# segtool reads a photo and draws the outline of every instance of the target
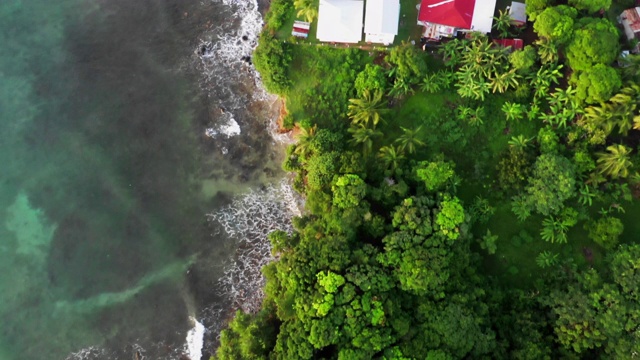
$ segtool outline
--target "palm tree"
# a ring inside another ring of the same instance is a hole
[[[579,189],[579,194],[578,199],[580,203],[580,204],[585,205],[591,206],[593,202],[593,200],[596,196],[597,194],[593,189],[592,187],[586,184],[584,184],[582,188]]]
[[[536,263],[539,267],[544,268],[550,267],[555,265],[558,264],[558,256],[559,254],[546,251],[542,251],[536,258]]]
[[[481,106],[476,108],[468,119],[467,119],[470,125],[475,126],[479,126],[483,124],[484,122],[483,117],[484,119],[485,114],[484,107]]]
[[[598,157],[597,162],[599,171],[601,174],[605,174],[613,178],[624,178],[628,176],[629,170],[633,165],[630,158],[631,149],[623,145],[616,144],[607,147],[607,152],[602,152],[597,154]]]
[[[296,143],[296,148],[294,152],[296,154],[303,158],[307,158],[311,150],[311,143],[316,134],[317,128],[317,124],[312,127],[308,128],[300,127],[300,131],[296,137],[297,142]]]
[[[510,12],[499,10],[499,16],[493,18],[494,22],[493,28],[497,30],[500,34],[500,37],[504,38],[508,36],[510,27],[512,23],[512,19],[509,13]]]
[[[630,54],[620,58],[619,60],[622,66],[620,68],[622,76],[625,80],[633,82],[637,82],[640,78],[640,55]]]
[[[385,168],[393,171],[397,169],[399,165],[405,158],[402,150],[398,148],[391,146],[385,146],[380,149],[378,155],[377,155],[382,161],[385,165]]]
[[[401,127],[403,134],[395,141],[400,144],[399,149],[403,151],[406,150],[411,154],[415,153],[417,147],[421,147],[427,145],[423,141],[419,139],[419,133],[421,132],[422,126],[420,126],[415,129],[409,129]]]
[[[613,113],[609,104],[603,104],[600,106],[592,106],[585,109],[585,115],[579,123],[584,126],[591,132],[600,129],[604,131],[606,135],[610,134],[612,132],[614,125],[613,117]]]
[[[505,102],[502,107],[502,110],[505,114],[508,121],[512,120],[517,121],[521,120],[524,117],[525,109],[523,105],[518,103],[509,102]]]
[[[618,126],[619,134],[626,135],[631,128],[634,127],[636,120],[637,107],[640,102],[640,87],[636,84],[623,88],[620,93],[617,94],[610,99],[611,104],[612,116],[615,123],[614,126]]]
[[[534,95],[534,99],[545,98],[552,84],[559,84],[559,79],[563,77],[561,70],[563,67],[563,65],[551,64],[541,67],[535,74],[531,74],[527,77],[531,82],[535,90]]]
[[[294,6],[297,11],[297,16],[305,18],[308,22],[312,22],[318,15],[318,9],[316,5],[314,0],[294,0]]]
[[[544,219],[542,224],[543,226],[541,233],[540,233],[543,240],[553,243],[567,243],[567,236],[566,234],[569,228],[568,224],[564,221],[562,219],[551,216],[547,217],[549,218]]]
[[[503,93],[511,87],[515,88],[519,85],[518,79],[518,75],[514,69],[500,74],[496,73],[490,78],[491,82],[492,92],[494,93],[498,92]]]
[[[527,148],[532,140],[533,140],[533,136],[532,138],[526,138],[521,134],[516,137],[512,137],[508,142],[509,146],[510,146],[516,149],[523,150]]]
[[[380,131],[373,128],[369,128],[361,124],[351,126],[348,130],[352,135],[351,143],[355,145],[362,144],[363,148],[363,155],[367,156],[371,151],[373,146],[373,142],[374,138],[379,137],[383,135]]]
[[[411,87],[409,82],[408,82],[403,78],[396,78],[390,91],[389,90],[389,95],[393,97],[400,97],[413,92],[413,90]]]
[[[538,49],[538,53],[543,64],[552,63],[557,62],[558,58],[558,49],[556,45],[551,41],[545,38],[541,38],[535,42]]]
[[[441,84],[439,80],[438,79],[439,74],[435,73],[437,74],[432,74],[425,76],[420,86],[420,89],[425,92],[430,93],[437,93],[440,89]]]
[[[460,56],[462,53],[467,41],[455,38],[455,39],[444,43],[438,50],[438,51],[443,57],[446,66],[454,67],[458,64],[460,60]]]
[[[462,121],[466,121],[469,117],[473,115],[473,109],[470,107],[464,106],[462,105],[457,108],[456,112],[456,116],[458,120]]]
[[[491,88],[491,84],[484,79],[480,78],[474,78],[472,77],[466,81],[462,81],[459,77],[459,82],[455,84],[458,88],[457,93],[462,97],[471,98],[475,100],[480,100],[484,101],[486,93],[487,95]]]
[[[527,117],[530,121],[537,118],[541,110],[538,104],[534,102],[528,111],[526,111]]]
[[[369,90],[365,90],[361,99],[349,99],[348,114],[354,124],[360,124],[366,126],[371,126],[373,129],[382,119],[382,115],[387,112],[383,99],[383,91],[377,90],[372,94]]]

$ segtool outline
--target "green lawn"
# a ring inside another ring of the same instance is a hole
[[[400,0],[400,16],[398,33],[393,44],[397,45],[404,41],[410,41],[412,40],[419,41],[421,34],[421,27],[417,25],[418,11],[415,6],[421,2],[417,0]]]

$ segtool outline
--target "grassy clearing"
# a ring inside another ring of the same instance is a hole
[[[403,41],[410,41],[412,40],[419,41],[421,34],[421,27],[417,25],[418,9],[415,7],[421,2],[416,0],[400,0],[400,15],[398,33],[394,41],[395,46],[399,44]]]
[[[328,47],[304,46],[294,46],[293,61],[289,71],[289,75],[293,82],[294,86],[289,92],[286,97],[288,111],[296,119],[313,119],[319,117],[309,106],[310,101],[316,104],[333,102],[332,106],[336,107],[340,105],[345,107],[349,97],[355,96],[355,94],[344,93],[344,89],[328,88],[332,84],[324,80],[328,78],[341,79],[349,79],[352,84],[355,76],[367,63],[371,63],[377,54],[370,55],[365,51],[351,50],[355,53],[350,55],[343,49]],[[316,93],[326,97],[321,101],[312,101]]]

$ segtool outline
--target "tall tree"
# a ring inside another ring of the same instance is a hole
[[[384,164],[386,169],[389,169],[393,171],[397,169],[405,158],[403,151],[391,145],[387,146],[383,146],[379,151],[378,156]]]
[[[382,136],[383,134],[378,130],[371,128],[365,126],[360,124],[350,127],[348,131],[352,134],[352,138],[351,143],[356,144],[361,144],[363,149],[363,155],[369,155],[373,147],[373,143],[374,139]]]
[[[499,10],[499,15],[493,18],[494,20],[493,28],[500,33],[500,37],[505,38],[509,36],[509,31],[512,25],[512,19],[510,13],[507,11]]]
[[[422,125],[414,129],[410,129],[402,127],[403,133],[396,141],[400,145],[400,149],[404,151],[405,149],[410,154],[415,153],[418,147],[426,146],[425,142],[420,139],[420,133],[422,129]]]
[[[294,6],[297,11],[297,17],[303,17],[308,22],[313,22],[318,15],[318,9],[316,4],[314,0],[294,0]]]
[[[580,10],[584,10],[589,13],[595,13],[600,11],[604,11],[608,10],[611,5],[612,1],[610,0],[569,0],[569,4]]]
[[[618,56],[619,52],[618,31],[614,25],[607,19],[586,18],[582,18],[578,23],[570,42],[567,47],[566,54],[567,60],[570,67],[575,70],[588,71],[596,64],[611,64]]]
[[[564,206],[564,202],[575,194],[575,174],[573,164],[566,158],[559,155],[551,154],[544,154],[539,156],[534,165],[533,174],[529,179],[529,183],[526,189],[527,194],[525,198],[531,209],[535,209],[539,213],[546,216],[559,213]]]
[[[559,5],[561,6],[549,7],[544,10],[536,17],[536,21],[534,23],[534,29],[539,36],[546,38],[558,44],[563,44],[569,41],[573,32],[574,24],[574,20],[577,16],[577,12],[574,8],[564,5]]]
[[[375,128],[382,119],[382,115],[387,112],[387,110],[383,100],[383,92],[379,90],[372,92],[368,90],[365,90],[361,98],[355,99],[349,99],[348,114],[354,124]]]
[[[624,178],[628,176],[629,170],[633,165],[630,158],[631,149],[623,145],[616,144],[607,147],[607,152],[602,152],[597,154],[598,157],[597,161],[599,173],[615,178]]]
[[[317,129],[317,125],[308,128],[300,127],[300,130],[296,137],[297,142],[296,143],[295,154],[296,154],[303,158],[307,158],[310,153],[313,139],[314,139]]]
[[[620,76],[616,70],[610,66],[602,64],[597,64],[587,71],[579,72],[574,72],[571,78],[571,82],[576,86],[576,98],[589,104],[602,103],[608,100],[619,89],[622,84]]]

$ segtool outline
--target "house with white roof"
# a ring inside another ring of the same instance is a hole
[[[364,10],[364,0],[320,0],[319,6],[316,38],[320,41],[325,42],[348,43],[357,43],[361,41],[362,37]]]
[[[418,24],[425,26],[425,37],[436,38],[443,36],[453,36],[456,31],[490,33],[493,25],[493,18],[496,6],[496,0],[422,0],[420,7],[418,18]]]
[[[393,43],[394,39],[398,32],[398,27],[400,12],[400,4],[399,0],[367,0],[366,5],[364,33],[365,31],[365,41],[371,43],[381,43],[385,45],[389,45]]]
[[[509,14],[512,20],[512,24],[519,26],[523,26],[527,23],[526,7],[526,3],[516,2],[514,0],[508,8]]]

